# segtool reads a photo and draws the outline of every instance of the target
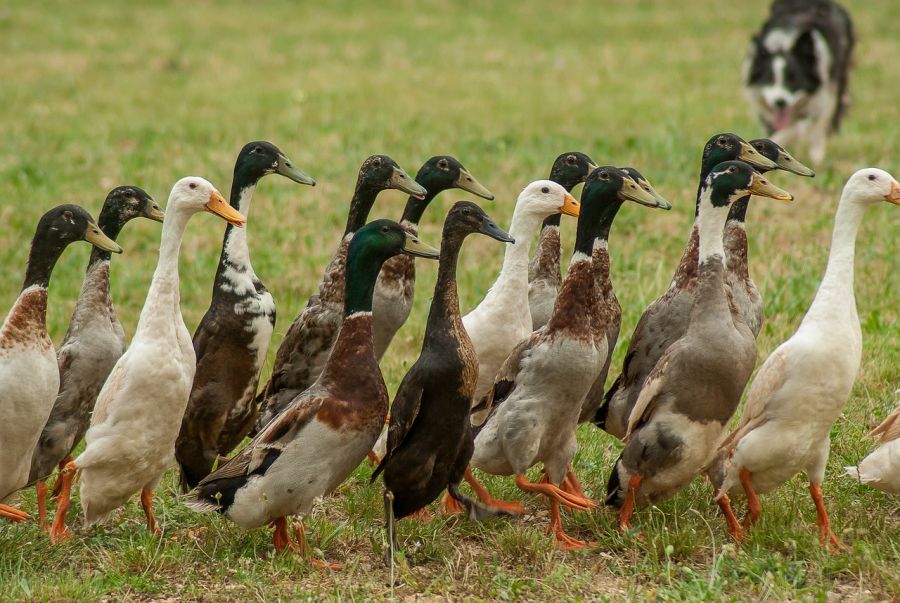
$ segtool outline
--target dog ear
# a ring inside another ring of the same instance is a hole
[[[817,58],[813,33],[810,29],[798,36],[792,48],[792,53],[802,64],[809,65],[817,65]]]

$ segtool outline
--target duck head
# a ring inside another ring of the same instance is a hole
[[[180,212],[185,212],[189,214],[206,211],[218,216],[233,226],[240,227],[245,225],[246,219],[241,213],[229,205],[218,190],[208,181],[200,177],[191,176],[180,179],[173,187],[170,193],[167,205],[167,213]]]
[[[709,139],[704,148],[702,160],[702,169],[704,180],[710,169],[720,163],[732,160],[741,160],[755,168],[771,170],[777,167],[774,161],[764,156],[752,146],[737,135],[730,133],[720,133]]]
[[[636,169],[632,167],[621,168],[637,185],[656,199],[658,205],[656,206],[666,210],[668,210],[672,208],[671,204],[656,191],[645,177]]]
[[[580,209],[580,203],[561,185],[549,180],[538,180],[527,185],[519,195],[517,200],[515,213],[521,211],[543,219],[552,215],[561,213],[569,216],[578,217]]]
[[[577,185],[584,182],[590,173],[599,166],[588,156],[584,153],[573,151],[559,155],[554,162],[552,166],[549,179],[561,185],[565,190],[570,192]]]
[[[240,152],[235,163],[234,174],[235,185],[241,188],[255,184],[261,178],[270,174],[279,174],[297,183],[313,186],[317,185],[315,180],[301,170],[275,145],[266,141],[253,141],[245,145]]]
[[[867,206],[883,201],[896,205],[900,205],[900,185],[894,177],[886,171],[876,168],[864,168],[854,173],[848,180],[844,187],[842,198],[846,197],[857,203]]]
[[[434,197],[440,192],[454,188],[460,189],[487,200],[493,200],[494,196],[490,191],[474,178],[470,172],[454,157],[444,155],[432,157],[423,164],[416,176],[416,181],[426,189],[428,197]]]
[[[382,265],[389,258],[402,253],[418,257],[436,259],[440,256],[438,250],[421,242],[417,237],[405,231],[400,224],[391,220],[381,219],[369,223],[357,230],[349,244],[347,259],[344,313],[345,317],[358,312],[371,312],[375,283]]]
[[[414,180],[391,158],[385,155],[373,155],[364,161],[359,171],[357,189],[363,188],[373,191],[379,191],[387,189],[396,189],[419,199],[424,199],[427,193],[426,189]]]
[[[737,160],[730,160],[718,164],[711,170],[704,183],[704,189],[711,189],[710,200],[714,207],[724,207],[749,194],[767,197],[782,201],[793,201],[793,195],[777,187],[771,183],[761,174],[745,162]]]
[[[107,196],[98,218],[98,223],[102,230],[114,240],[119,230],[129,221],[136,218],[144,218],[159,222],[163,222],[165,214],[156,201],[145,191],[137,186],[127,185],[114,188]],[[110,229],[116,227],[115,232]]]
[[[52,269],[66,246],[75,241],[87,241],[97,248],[108,252],[122,253],[122,248],[107,236],[103,232],[88,212],[78,205],[65,204],[55,207],[44,214],[38,222],[32,242],[23,289],[33,285],[48,286]]]
[[[480,233],[502,242],[515,243],[514,239],[505,231],[498,227],[496,223],[487,215],[481,207],[471,201],[458,201],[450,209],[444,223],[442,239],[446,240],[450,238],[463,238],[473,233]]]
[[[782,147],[770,139],[766,138],[750,140],[750,145],[765,157],[775,163],[777,169],[787,171],[802,176],[811,177],[815,177],[815,172],[791,156],[791,154]],[[766,168],[756,168],[761,172],[766,171]]]

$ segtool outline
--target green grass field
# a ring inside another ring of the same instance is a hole
[[[578,148],[602,164],[636,165],[675,206],[668,214],[625,207],[612,230],[613,280],[625,314],[611,374],[615,376],[640,311],[667,286],[690,226],[701,145],[716,131],[733,131],[749,139],[763,134],[740,96],[739,70],[750,35],[764,19],[768,3],[644,2],[495,3],[453,2],[351,3],[164,3],[127,9],[98,1],[29,3],[14,0],[0,8],[0,266],[0,307],[5,314],[17,295],[34,226],[44,210],[63,202],[81,203],[96,215],[109,188],[137,183],[163,203],[173,182],[185,175],[203,175],[227,193],[236,152],[250,139],[270,139],[320,183],[314,190],[272,176],[258,187],[249,224],[254,268],[276,297],[279,318],[269,357],[310,294],[339,239],[359,165],[371,153],[388,153],[412,174],[432,154],[455,154],[497,197],[483,207],[502,225],[508,224],[516,196],[527,182],[546,176],[557,153]],[[401,522],[400,537],[409,549],[419,542],[418,562],[401,572],[393,589],[381,560],[381,488],[367,485],[371,469],[363,465],[306,522],[321,557],[346,564],[340,572],[321,571],[294,557],[273,556],[269,530],[244,531],[217,516],[197,515],[182,505],[172,470],[156,493],[163,538],[148,535],[139,505],[129,504],[112,524],[54,548],[34,524],[0,524],[0,599],[235,600],[412,598],[693,600],[724,599],[897,600],[900,596],[900,502],[839,475],[873,448],[862,436],[895,407],[900,380],[897,273],[898,209],[885,204],[869,210],[858,239],[856,293],[864,337],[863,366],[843,416],[836,425],[824,493],[837,531],[851,550],[831,556],[820,548],[813,528],[815,515],[802,475],[763,500],[763,521],[741,547],[730,543],[708,487],[700,481],[671,501],[635,514],[644,540],[620,537],[611,510],[569,513],[563,518],[572,535],[600,542],[596,551],[560,553],[544,533],[547,511],[543,501],[522,496],[509,479],[486,480],[500,495],[522,500],[532,515],[478,524],[436,513],[430,523]],[[857,168],[876,165],[900,175],[900,104],[897,99],[900,3],[848,1],[859,36],[851,114],[814,181],[780,173],[772,179],[797,195],[792,205],[755,200],[748,220],[754,277],[766,299],[766,324],[758,342],[760,361],[798,326],[824,270],[836,202],[842,183]],[[113,296],[127,333],[132,334],[156,260],[160,226],[143,220],[128,225],[119,240],[127,252],[113,261]],[[191,332],[208,305],[223,223],[202,214],[191,221],[182,251],[182,303]],[[393,391],[418,352],[437,266],[420,261],[415,308],[382,365]],[[48,324],[55,342],[64,335],[90,250],[85,244],[71,246],[54,271]],[[460,293],[464,312],[478,303],[499,270],[502,246],[481,236],[467,243],[460,262]],[[590,426],[581,428],[575,465],[589,492],[600,499],[619,444]],[[437,246],[442,215],[461,194],[444,193],[425,215],[421,239]],[[381,195],[370,217],[399,217],[406,198],[392,191]],[[571,251],[575,222],[564,217],[564,242]],[[36,510],[32,491],[18,501],[29,512]]]

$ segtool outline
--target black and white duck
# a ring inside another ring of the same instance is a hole
[[[197,359],[197,367],[191,392],[176,445],[176,459],[180,466],[182,487],[188,491],[210,472],[217,458],[229,454],[244,438],[252,427],[256,414],[256,392],[259,378],[274,328],[276,310],[273,297],[257,276],[251,264],[246,228],[236,228],[229,224],[226,228],[209,307],[192,337]],[[267,175],[278,174],[300,184],[315,186],[315,181],[294,165],[275,144],[257,140],[242,147],[235,163],[229,203],[246,217],[258,182]]]

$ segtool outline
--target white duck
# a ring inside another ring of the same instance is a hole
[[[81,500],[87,527],[101,520],[139,491],[149,531],[159,534],[152,508],[152,492],[174,457],[174,446],[194,378],[196,362],[190,335],[181,315],[178,264],[181,242],[189,217],[204,210],[218,215],[234,226],[243,226],[246,218],[228,204],[212,184],[200,177],[186,177],[177,182],[170,193],[163,225],[158,263],[130,347],[115,365],[99,394],[86,438],[87,448],[61,471],[62,487],[58,507],[51,531],[51,539],[55,542],[68,534],[64,520],[70,503],[70,490],[75,471],[81,474]]]
[[[0,417],[0,456],[4,463],[0,476],[0,502],[27,484],[33,451],[51,410],[59,388],[59,374],[54,347],[46,329],[48,290],[52,270],[67,245],[74,241],[85,240],[103,250],[121,253],[121,247],[104,235],[88,212],[76,205],[62,205],[49,210],[39,221],[32,241],[24,282],[19,295],[0,329]],[[0,504],[0,517],[13,521],[28,519],[28,514],[8,505]]]
[[[843,546],[830,527],[822,496],[822,484],[830,446],[830,431],[848,399],[859,368],[861,356],[861,333],[854,293],[854,255],[856,236],[865,209],[881,201],[900,205],[900,184],[887,172],[873,167],[856,171],[845,185],[837,209],[831,249],[824,277],[809,309],[795,334],[776,349],[763,364],[750,388],[740,424],[722,443],[719,463],[724,463],[724,479],[719,492],[720,499],[725,500],[725,495],[744,493],[748,499],[748,514],[744,523],[746,529],[757,520],[762,511],[757,494],[769,492],[802,471],[808,475],[810,492],[816,507],[820,541],[838,547]],[[714,467],[710,473],[713,478],[719,471]]]
[[[860,482],[882,491],[893,494],[900,494],[900,406],[879,425],[866,436],[875,439],[879,446],[856,466],[845,467],[846,473]]]
[[[492,386],[497,372],[515,346],[532,333],[532,321],[528,297],[528,268],[530,247],[535,233],[545,218],[560,213],[577,217],[579,213],[579,202],[559,184],[548,180],[538,180],[525,187],[518,197],[508,232],[515,242],[507,245],[500,274],[479,305],[463,317],[463,324],[471,339],[479,362],[479,375],[472,403],[480,401]],[[473,416],[473,422],[479,422]]]

